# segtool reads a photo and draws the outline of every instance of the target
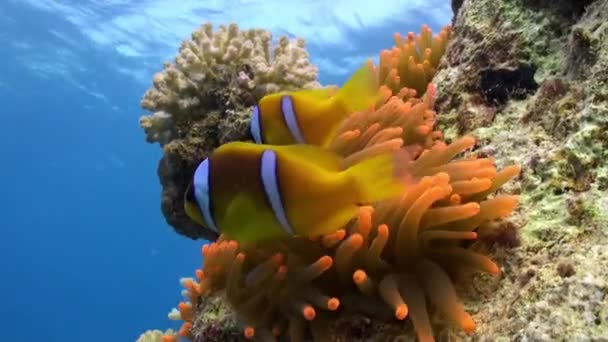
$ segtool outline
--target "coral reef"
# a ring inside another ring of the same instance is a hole
[[[141,102],[143,108],[154,113],[140,118],[140,125],[144,128],[148,142],[159,142],[165,151],[157,169],[162,187],[161,207],[166,220],[179,233],[194,239],[201,238],[213,239],[217,237],[213,232],[201,229],[188,219],[183,209],[183,195],[189,179],[197,164],[219,145],[231,141],[249,139],[248,128],[251,107],[265,94],[278,91],[317,87],[317,68],[309,62],[304,41],[300,39],[291,40],[284,36],[279,38],[276,45],[272,47],[272,37],[269,31],[257,29],[239,30],[236,24],[221,26],[214,32],[210,23],[205,23],[186,40],[182,44],[174,63],[164,63],[164,70],[154,76],[153,87],[146,92]]]
[[[205,258],[196,278],[186,283],[193,317],[182,333],[204,342],[220,336],[227,341],[245,340],[245,335],[262,340],[285,336],[299,337],[323,333],[338,341],[373,341],[427,339],[431,330],[437,340],[509,341],[514,340],[604,340],[608,338],[608,205],[608,73],[608,0],[559,1],[531,0],[453,0],[454,20],[444,58],[439,61],[433,81],[438,86],[436,103],[432,102],[433,90],[420,99],[391,88],[392,96],[374,110],[353,114],[331,147],[350,161],[403,144],[414,154],[421,179],[417,186],[428,186],[423,196],[415,187],[411,198],[362,209],[360,217],[349,227],[315,241],[293,240],[248,250],[223,239],[205,248]],[[520,206],[508,220],[475,221],[506,216],[515,204],[515,198],[500,192],[519,194]],[[500,264],[500,277],[460,271],[466,265],[495,274]],[[400,258],[395,248],[397,241],[405,241],[412,252]],[[268,309],[268,315],[250,315],[249,304]],[[432,227],[427,226],[445,216],[454,220]],[[416,288],[395,296],[395,286]],[[278,313],[290,313],[288,321],[276,319]],[[386,206],[402,208],[387,216]],[[470,319],[475,323],[475,334],[467,336],[472,327]],[[493,201],[505,201],[488,211]],[[457,249],[456,257],[442,255]],[[286,285],[276,292],[276,281]],[[409,320],[401,321],[406,307]],[[439,291],[428,284],[446,287]],[[459,136],[476,136],[476,141]],[[470,146],[473,152],[461,153]]]

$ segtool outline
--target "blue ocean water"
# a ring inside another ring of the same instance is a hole
[[[1,121],[0,202],[2,244],[0,248],[0,314],[2,341],[134,341],[144,330],[177,328],[177,323],[167,320],[167,312],[180,301],[179,277],[190,275],[200,264],[200,241],[193,241],[178,235],[166,224],[160,210],[160,188],[155,169],[162,150],[156,145],[147,144],[138,123],[140,114],[139,100],[164,61],[174,56],[181,41],[206,20],[219,24],[235,21],[244,28],[257,27],[270,29],[276,34],[298,35],[307,39],[311,58],[320,68],[320,81],[324,84],[341,84],[352,70],[366,59],[376,57],[381,49],[393,46],[393,32],[418,31],[424,22],[436,32],[451,20],[449,0],[402,1],[392,0],[372,4],[368,1],[335,1],[331,8],[325,0],[288,2],[269,0],[214,1],[206,0],[181,0],[178,5],[172,0],[5,0],[0,3],[0,117]]]

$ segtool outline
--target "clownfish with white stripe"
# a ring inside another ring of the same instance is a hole
[[[349,114],[367,109],[377,103],[380,97],[379,86],[371,64],[366,63],[354,73],[341,89],[330,87],[315,89],[302,90],[291,92],[281,92],[268,95],[262,98],[257,105],[252,108],[250,131],[255,142],[259,144],[284,145],[297,144],[307,144],[325,146],[329,144],[340,124]]]
[[[240,243],[247,243],[293,236],[312,237],[330,233],[342,228],[357,215],[359,206],[396,197],[402,194],[408,184],[407,169],[407,155],[397,152],[383,154],[371,157],[347,168],[342,167],[342,158],[320,147],[311,145],[289,145],[281,146],[257,144],[242,142],[231,142],[218,147],[210,156],[199,164],[184,197],[186,214],[195,222]]]

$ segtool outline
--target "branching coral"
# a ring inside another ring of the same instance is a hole
[[[290,40],[286,37],[280,37],[277,45],[273,47],[271,32],[259,29],[239,30],[236,24],[221,27],[214,33],[211,23],[204,23],[201,28],[193,33],[191,39],[183,42],[174,63],[165,63],[163,71],[156,74],[153,80],[153,87],[146,92],[141,102],[142,107],[155,114],[141,117],[140,123],[146,132],[148,141],[164,144],[181,135],[175,121],[196,118],[219,106],[216,101],[230,101],[230,98],[217,97],[219,91],[225,88],[233,88],[234,96],[244,96],[251,94],[258,99],[264,94],[277,91],[317,87],[317,68],[309,62],[303,39]]]
[[[410,31],[405,38],[398,33],[395,34],[395,46],[389,50],[383,50],[380,55],[377,72],[380,84],[383,84],[383,91],[405,99],[415,96],[421,96],[424,92],[435,73],[440,60],[446,49],[451,32],[451,26],[444,27],[436,36],[432,36],[432,31],[428,26],[423,25],[420,34],[416,35]]]
[[[288,336],[292,342],[303,340],[309,329],[315,341],[328,341],[333,339],[331,323],[335,317],[349,313],[362,313],[378,319],[391,319],[403,320],[410,317],[420,341],[433,341],[433,334],[427,310],[427,298],[447,320],[455,323],[467,332],[472,332],[476,326],[458,299],[451,279],[469,269],[499,274],[499,267],[485,256],[463,246],[462,242],[476,239],[478,231],[493,229],[490,223],[509,215],[517,204],[517,197],[507,195],[491,195],[519,172],[519,167],[509,166],[498,172],[491,159],[461,154],[474,146],[475,139],[466,137],[448,144],[440,140],[440,133],[432,131],[435,115],[432,109],[434,93],[432,85],[423,99],[412,98],[405,102],[398,97],[389,98],[379,109],[351,115],[345,122],[331,148],[343,156],[346,164],[383,151],[404,148],[412,154],[413,160],[409,166],[415,182],[400,198],[361,208],[359,216],[352,224],[331,234],[315,239],[293,238],[244,247],[224,238],[203,247],[203,268],[196,271],[197,279],[185,283],[192,301],[180,305],[188,309],[184,314],[189,317],[192,307],[199,303],[199,297],[223,293],[233,307],[247,337],[271,341],[280,336]],[[188,320],[180,332],[185,336],[191,334],[192,324]]]

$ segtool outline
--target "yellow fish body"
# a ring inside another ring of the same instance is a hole
[[[192,183],[185,195],[185,210],[189,217],[199,224],[240,242],[249,242],[291,236],[316,236],[332,232],[341,228],[357,214],[360,205],[387,199],[400,195],[404,191],[405,183],[398,164],[399,160],[396,154],[385,154],[367,159],[346,169],[341,167],[342,159],[320,147],[309,145],[296,145],[276,146],[239,142],[232,142],[217,148],[210,157],[201,162],[194,173]]]
[[[250,127],[251,133],[256,143],[276,145],[307,144],[325,146],[329,143],[340,123],[351,113],[364,110],[375,104],[379,97],[379,88],[377,80],[371,65],[366,64],[356,71],[340,90],[331,87],[291,92],[277,93],[265,96],[259,101],[258,105],[253,107]]]

